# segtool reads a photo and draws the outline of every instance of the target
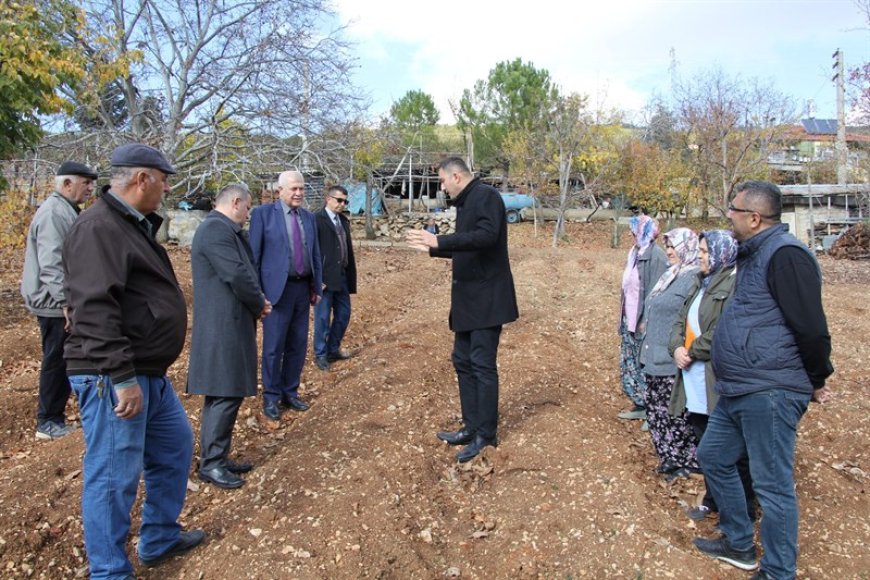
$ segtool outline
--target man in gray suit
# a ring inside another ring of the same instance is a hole
[[[257,395],[257,367],[256,322],[271,313],[271,305],[261,290],[247,233],[242,227],[247,221],[251,205],[251,195],[244,184],[231,184],[222,189],[215,199],[215,208],[198,228],[192,242],[191,259],[194,295],[192,336],[187,388],[187,393],[205,395],[201,418],[199,478],[220,487],[230,489],[241,487],[245,482],[238,474],[250,471],[253,466],[249,463],[238,463],[229,459],[232,432],[243,397]]]

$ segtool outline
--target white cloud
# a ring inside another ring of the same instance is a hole
[[[683,74],[718,65],[730,74],[769,77],[786,93],[802,82],[798,92],[826,91],[820,71],[826,66],[829,53],[842,44],[858,40],[860,33],[847,32],[861,21],[852,2],[754,1],[698,2],[619,0],[592,3],[545,0],[525,2],[450,0],[424,5],[393,0],[337,0],[334,4],[342,21],[349,22],[348,37],[357,44],[364,88],[373,92],[381,112],[410,89],[420,89],[432,95],[446,120],[450,119],[448,100],[459,98],[463,89],[471,88],[476,80],[485,78],[496,63],[519,57],[549,71],[552,79],[565,91],[585,93],[609,106],[635,111],[645,105],[652,91],[668,92],[672,47]],[[853,59],[867,58],[867,32],[862,32],[864,54]],[[785,71],[790,64],[806,73],[798,74]],[[796,94],[797,99],[820,97],[816,94]],[[814,49],[812,61],[799,52]]]

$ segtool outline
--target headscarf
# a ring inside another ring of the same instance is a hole
[[[664,292],[676,278],[686,273],[698,270],[698,247],[699,239],[696,233],[688,228],[675,228],[664,235],[665,243],[670,242],[678,258],[678,262],[668,268],[650,292],[650,296],[656,296]]]
[[[635,245],[638,255],[643,253],[651,244],[653,244],[659,233],[659,225],[656,219],[643,214],[629,218],[629,226],[630,230],[635,236]]]
[[[736,263],[738,245],[730,230],[710,230],[701,233],[699,240],[703,239],[707,241],[709,260],[709,272],[704,275],[703,284],[706,287],[713,274],[722,269],[732,266]]]
[[[644,214],[633,217],[629,219],[629,226],[630,230],[635,237],[634,245],[629,253],[626,265],[624,270],[622,286],[624,293],[629,286],[636,286],[636,284],[630,284],[630,279],[637,278],[637,260],[640,255],[647,251],[650,246],[654,244],[659,232],[659,226],[657,220]]]
[[[623,306],[622,314],[627,322],[627,328],[630,332],[634,332],[636,328],[636,316],[642,298],[639,294],[640,284],[638,265],[638,257],[648,251],[654,244],[659,232],[658,221],[644,214],[630,218],[629,223],[630,230],[635,237],[634,245],[629,253],[622,280]]]

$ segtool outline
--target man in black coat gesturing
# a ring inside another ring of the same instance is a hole
[[[451,308],[448,322],[455,335],[452,359],[458,378],[464,427],[454,432],[438,432],[438,438],[452,445],[468,444],[455,456],[459,462],[466,462],[477,456],[484,447],[497,444],[498,392],[497,352],[502,325],[518,319],[518,310],[507,245],[507,225],[503,200],[495,189],[474,178],[465,162],[457,157],[450,157],[439,163],[439,177],[442,189],[453,199],[457,214],[455,234],[437,236],[424,230],[410,230],[406,236],[410,247],[429,252],[430,256],[452,258]]]

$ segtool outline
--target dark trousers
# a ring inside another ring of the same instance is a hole
[[[755,494],[752,488],[752,482],[749,470],[748,458],[744,456],[737,463],[737,468],[743,488],[749,512],[750,519],[755,521],[755,509],[756,501]],[[692,428],[698,442],[700,442],[706,430],[709,420],[709,416],[704,414],[688,413],[688,421]],[[708,487],[701,503],[714,512],[718,512],[718,507]]]
[[[71,392],[70,384],[66,372],[66,366],[63,356],[64,344],[66,337],[64,317],[44,317],[38,316],[37,319],[40,327],[43,356],[40,373],[37,418],[37,427],[48,421],[65,424],[65,408]]]
[[[201,416],[200,451],[200,470],[208,470],[219,467],[225,467],[225,461],[229,456],[233,429],[243,398],[239,397],[220,397],[206,396],[203,404]]]
[[[310,307],[310,283],[309,279],[291,280],[287,281],[281,297],[273,306],[273,312],[263,320],[263,349],[262,374],[264,403],[276,403],[282,400],[286,401],[292,398],[296,398],[307,351]]]
[[[496,437],[498,416],[499,383],[497,367],[497,352],[502,326],[498,326],[464,332],[456,332],[452,359],[458,378],[463,421],[465,428],[490,440]]]

